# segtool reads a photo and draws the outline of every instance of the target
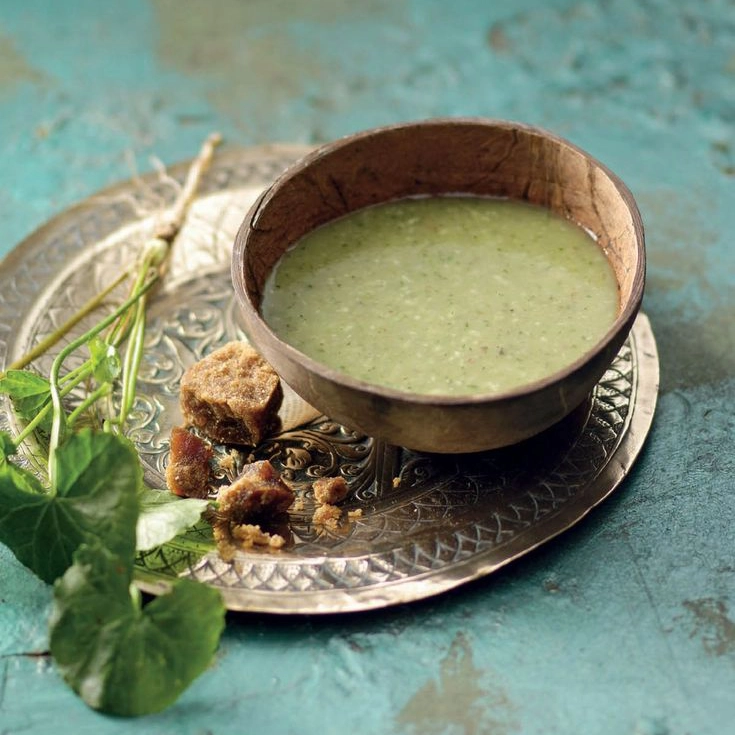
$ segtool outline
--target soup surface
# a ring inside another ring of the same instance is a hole
[[[581,228],[545,209],[522,202],[455,196],[400,200],[364,209],[317,228],[285,253],[267,283],[262,305],[263,317],[276,334],[313,359],[358,379],[414,393],[457,395],[500,392],[537,380],[565,367],[591,348],[605,333],[618,314],[618,293],[614,272],[600,248]]]

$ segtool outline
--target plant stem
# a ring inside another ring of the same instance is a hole
[[[145,294],[158,280],[158,276],[155,276],[142,286],[137,294],[133,294],[114,311],[85,333],[67,345],[54,359],[49,376],[51,398],[53,409],[53,418],[49,448],[49,476],[51,488],[55,487],[56,472],[55,467],[55,452],[60,442],[64,415],[59,387],[59,374],[61,366],[66,358],[73,352],[105,329],[123,314]]]
[[[15,440],[18,447],[26,438],[32,434],[45,417],[52,409],[52,403],[49,401],[40,409],[36,415],[22,430]],[[60,391],[61,399],[67,395],[83,380],[92,372],[91,366],[88,362],[79,367],[86,368],[86,373],[79,375],[79,369],[75,370],[78,374],[75,380],[71,382],[64,380],[64,387]],[[64,375],[64,379],[68,377]]]
[[[73,424],[82,412],[102,397],[110,394],[112,387],[108,382],[99,386],[66,418],[61,399],[92,372],[89,360],[60,378],[61,367],[70,354],[109,328],[105,340],[108,345],[119,346],[125,339],[129,339],[123,363],[121,407],[117,418],[108,420],[121,431],[134,404],[137,379],[143,353],[145,335],[147,295],[151,288],[163,277],[170,254],[172,244],[179,233],[201,182],[202,176],[211,163],[216,146],[222,141],[219,133],[212,133],[204,142],[189,170],[183,186],[171,207],[164,213],[142,251],[134,270],[128,269],[98,294],[85,303],[82,308],[25,356],[11,365],[11,369],[21,369],[52,347],[86,316],[99,307],[110,293],[134,272],[135,276],[126,299],[121,305],[90,329],[61,349],[53,361],[49,375],[50,401],[25,428],[18,439],[18,444],[38,426],[51,409],[53,416],[49,443],[48,472],[51,493],[56,491],[56,451],[61,442],[65,426]]]
[[[118,423],[121,429],[132,408],[135,400],[137,376],[143,353],[146,321],[146,297],[145,295],[137,302],[135,317],[129,338],[128,346],[125,355],[122,378],[122,395]]]
[[[104,383],[84,399],[81,404],[72,411],[67,418],[67,426],[72,427],[81,414],[101,398],[111,393],[112,389],[112,385],[109,383]]]
[[[91,298],[71,317],[22,357],[8,366],[7,370],[15,370],[24,368],[34,360],[43,354],[67,334],[83,318],[98,308],[107,296],[129,276],[129,271],[126,271],[100,292]]]
[[[215,149],[221,142],[222,138],[219,133],[211,133],[204,142],[197,157],[193,162],[189,170],[184,184],[169,212],[167,217],[161,222],[161,226],[157,230],[155,236],[171,244],[180,230],[189,208],[193,201],[200,184],[203,175],[211,163]]]
[[[185,182],[174,203],[169,210],[167,215],[158,226],[152,239],[159,239],[170,245],[178,234],[201,181],[202,176],[211,163],[216,146],[221,143],[221,134],[212,132],[205,140],[187,175]],[[78,311],[27,353],[0,372],[0,377],[4,376],[7,370],[24,368],[52,347],[86,316],[96,310],[103,302],[105,298],[132,273],[127,269],[110,284],[97,294],[89,299]],[[108,343],[119,345],[125,337],[119,326],[115,332],[115,340]]]

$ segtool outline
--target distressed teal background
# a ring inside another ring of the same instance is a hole
[[[589,150],[625,179],[640,204],[647,230],[649,275],[645,305],[659,343],[662,369],[661,395],[653,432],[634,471],[616,495],[582,524],[519,564],[454,594],[403,608],[348,617],[279,619],[253,615],[232,615],[215,664],[168,712],[133,723],[92,714],[60,681],[45,655],[48,592],[0,546],[0,733],[178,733],[380,733],[393,734],[628,733],[635,735],[731,733],[735,727],[735,214],[735,4],[729,0],[683,3],[666,0],[523,0],[513,3],[464,0],[356,1],[95,0],[0,0],[0,253],[5,253],[46,219],[101,187],[148,167],[151,154],[169,163],[190,157],[209,130],[220,129],[233,146],[279,141],[316,142],[377,124],[437,115],[488,115],[544,125]]]

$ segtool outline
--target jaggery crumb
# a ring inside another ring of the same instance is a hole
[[[288,511],[299,513],[297,512],[302,512],[305,508],[305,501],[302,496],[298,496],[294,501],[290,507]]]
[[[223,472],[228,473],[234,472],[237,465],[237,455],[235,450],[229,450],[217,458],[217,468]]]
[[[324,504],[317,507],[312,517],[312,522],[316,525],[320,525],[333,530],[338,528],[342,511],[339,507],[329,504]]]
[[[397,488],[399,487],[401,482],[401,478],[399,477],[394,477],[392,480],[392,486],[393,488]]]
[[[312,483],[314,499],[317,504],[312,516],[312,524],[319,526],[323,526],[331,530],[338,530],[342,517],[342,509],[335,505],[345,499],[349,491],[348,485],[342,476],[319,478]],[[357,516],[354,512],[346,514],[349,520]]]
[[[220,557],[225,561],[231,561],[238,549],[250,549],[255,547],[266,548],[273,550],[281,549],[285,544],[285,540],[280,534],[272,534],[261,529],[259,525],[249,524],[231,524],[224,522],[218,522],[213,527],[213,534]]]
[[[191,366],[182,376],[180,390],[180,402],[184,419],[214,441],[247,446],[255,446],[267,435],[277,430],[279,424],[278,413],[283,397],[283,393],[279,377],[273,368],[247,343],[235,341],[228,343]]]
[[[285,545],[285,540],[280,534],[274,534],[261,530],[260,525],[246,524],[239,524],[231,528],[232,535],[243,547],[248,548],[254,546],[267,546],[271,548],[281,548]]]
[[[334,504],[344,500],[348,493],[348,487],[346,482],[342,476],[336,477],[325,477],[315,480],[312,485],[316,502],[320,504]]]

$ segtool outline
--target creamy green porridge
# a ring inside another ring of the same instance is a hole
[[[356,378],[414,393],[457,395],[506,391],[544,377],[575,361],[603,336],[618,314],[618,292],[614,274],[601,249],[582,229],[545,209],[522,202],[454,196],[402,200],[364,209],[327,224],[306,236],[284,255],[265,287],[262,316],[278,336],[312,358]]]

